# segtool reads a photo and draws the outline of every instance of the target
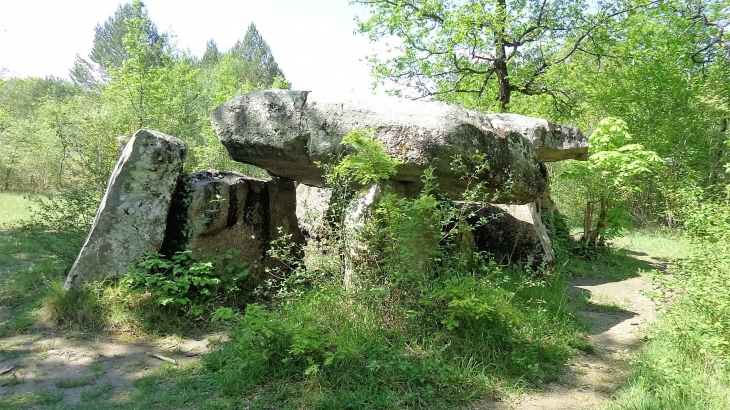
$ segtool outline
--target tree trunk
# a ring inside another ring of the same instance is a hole
[[[506,19],[507,14],[506,9],[506,0],[498,0],[497,9],[498,16],[497,21],[498,26],[494,29],[495,49],[496,57],[493,63],[498,82],[499,90],[498,100],[500,104],[500,108],[502,112],[506,112],[508,108],[511,98],[512,86],[509,79],[509,74],[507,65],[506,40],[506,34],[505,30],[507,22]]]
[[[593,220],[594,202],[589,199],[586,203],[586,207],[584,212],[583,231],[583,239],[586,243],[587,246],[590,243],[592,231],[591,228]]]
[[[601,196],[600,201],[600,211],[595,230],[594,247],[595,248],[605,243],[605,238],[600,234],[605,230],[607,226],[608,202],[606,196]]]

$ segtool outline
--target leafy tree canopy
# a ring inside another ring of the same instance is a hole
[[[433,96],[446,99],[465,94],[491,98],[502,111],[507,109],[515,92],[524,95],[548,94],[557,99],[563,98],[563,91],[544,81],[543,77],[551,67],[566,62],[577,52],[590,49],[594,53],[601,53],[601,43],[611,40],[606,34],[617,19],[627,13],[655,5],[659,0],[631,3],[621,1],[547,0],[354,0],[368,7],[372,13],[368,19],[359,22],[359,32],[368,36],[373,41],[383,39],[395,42],[392,52],[384,56],[374,56],[370,59],[376,78],[390,80],[413,91],[416,97]]]

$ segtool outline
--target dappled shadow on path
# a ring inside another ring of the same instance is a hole
[[[12,369],[0,376],[0,407],[9,404],[12,398],[32,392],[45,391],[58,397],[60,403],[67,405],[78,405],[84,396],[92,396],[103,393],[110,396],[122,394],[133,387],[132,382],[148,375],[160,366],[174,367],[197,361],[200,354],[208,351],[208,339],[221,336],[215,335],[194,340],[177,338],[120,340],[117,335],[86,335],[74,338],[35,334],[27,334],[0,338],[0,370]],[[159,354],[177,361],[176,365],[148,356],[147,352]]]
[[[652,290],[653,285],[648,279],[638,276],[638,270],[636,275],[619,279],[593,278],[574,278],[570,280],[568,292],[572,309],[590,328],[590,340],[596,351],[590,355],[581,351],[568,367],[557,383],[549,385],[541,392],[527,394],[500,402],[485,403],[471,408],[504,410],[563,409],[599,409],[624,383],[628,375],[628,362],[637,354],[648,324],[656,319],[654,303],[641,292]],[[652,269],[654,260],[646,254],[647,260],[639,260],[632,266],[642,266],[648,270]]]

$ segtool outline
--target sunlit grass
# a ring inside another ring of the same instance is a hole
[[[680,230],[658,229],[643,229],[641,230],[634,230],[626,232],[624,236],[616,238],[611,242],[617,247],[627,249],[636,252],[640,252],[657,258],[670,259],[682,259],[689,256],[691,247],[690,241],[684,236]]]
[[[0,229],[6,227],[12,223],[31,218],[31,202],[26,198],[24,193],[20,192],[0,192]]]

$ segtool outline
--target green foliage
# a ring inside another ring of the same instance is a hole
[[[149,18],[146,9],[140,0],[132,3],[120,4],[114,14],[105,23],[96,25],[93,46],[88,57],[89,61],[77,55],[73,67],[70,71],[70,76],[74,83],[90,89],[98,86],[100,82],[108,81],[112,70],[120,68],[129,57],[124,42],[129,30],[127,24],[129,19],[141,19],[144,32],[144,40],[154,52],[149,55],[151,61],[162,54],[162,50],[168,46],[168,37],[165,33],[159,34],[155,25]]]
[[[177,252],[170,258],[155,252],[148,253],[131,268],[120,280],[134,293],[150,293],[154,298],[155,303],[162,306],[170,306],[177,310],[195,317],[203,314],[207,309],[212,311],[217,304],[230,303],[239,298],[246,278],[250,272],[245,267],[235,263],[223,263],[233,257],[231,250],[219,261],[202,261],[192,256],[190,251]]]
[[[148,37],[150,21],[143,15],[141,2],[137,1],[132,4],[135,16],[124,19],[127,29],[123,39],[125,57],[118,68],[110,68],[110,84],[104,88],[103,95],[107,101],[118,109],[117,127],[119,134],[130,135],[139,128],[151,128],[185,139],[195,131],[197,118],[194,101],[199,91],[195,79],[197,72],[184,60],[176,61],[169,50],[159,50],[155,44],[150,44]]]
[[[730,234],[727,228],[730,224],[730,193],[711,193],[696,187],[688,187],[675,193],[674,198],[681,207],[682,211],[678,213],[677,217],[683,224],[684,230],[692,236],[696,242],[711,245],[730,241]]]
[[[585,162],[574,162],[569,170],[561,175],[565,178],[578,179],[585,187],[585,208],[583,220],[583,242],[594,247],[604,244],[605,240],[619,235],[622,229],[627,228],[630,215],[623,205],[623,198],[630,194],[641,190],[640,179],[651,175],[656,169],[661,160],[655,152],[643,149],[640,144],[630,144],[631,139],[626,122],[615,118],[606,118],[601,121],[589,139],[591,146],[589,159]]]
[[[424,193],[413,199],[404,199],[392,194],[383,196],[372,215],[372,222],[363,230],[355,257],[338,237],[350,244],[352,234],[336,223],[330,244],[322,253],[333,254],[338,263],[312,268],[292,263],[285,243],[278,243],[270,253],[292,266],[290,275],[259,290],[272,298],[271,305],[251,304],[236,323],[226,344],[203,358],[203,379],[220,388],[225,397],[256,396],[268,406],[281,407],[280,398],[267,396],[284,384],[290,389],[286,399],[298,407],[353,408],[352,400],[364,400],[379,408],[453,408],[476,398],[498,395],[505,385],[511,388],[552,379],[575,347],[585,347],[584,334],[565,306],[564,283],[551,275],[498,267],[483,254],[463,259],[450,244],[459,228],[453,225],[462,208],[438,200],[431,192],[437,182],[427,173]],[[339,175],[327,179],[346,186],[353,181],[374,182],[388,177],[394,165],[366,133],[356,133],[346,140],[379,159],[366,168],[353,165],[360,149],[333,167]],[[346,290],[342,280],[343,266],[339,260],[344,257],[352,270],[353,285]],[[233,312],[220,312],[229,318]],[[317,386],[315,395],[309,386]]]
[[[113,166],[119,156],[118,136],[131,136],[138,128],[151,128],[182,139],[190,146],[184,170],[191,172],[211,168],[232,170],[259,177],[266,175],[261,169],[232,161],[210,127],[208,115],[215,106],[237,94],[264,88],[290,88],[266,43],[253,25],[231,51],[222,54],[212,42],[204,64],[175,47],[166,33],[159,33],[142,2],[135,1],[120,6],[109,19],[96,27],[94,45],[87,60],[78,56],[71,74],[73,82],[52,78],[10,78],[0,83],[0,190],[19,189],[54,193],[77,189],[95,189],[103,193]]]
[[[344,137],[341,143],[344,146],[352,149],[356,152],[347,155],[333,168],[332,172],[335,179],[343,179],[347,178],[364,185],[381,180],[387,179],[396,173],[396,166],[402,163],[402,161],[390,157],[383,151],[381,142],[373,140],[374,131],[353,130]]]
[[[56,404],[63,400],[63,394],[53,392],[47,389],[42,389],[22,394],[12,394],[3,397],[0,401],[4,408],[11,410],[19,409],[26,409],[33,406],[48,406]]]
[[[70,188],[57,195],[47,195],[32,194],[25,197],[31,206],[30,213],[30,218],[20,222],[19,228],[24,234],[34,238],[46,251],[67,262],[72,262],[77,255],[80,247],[90,228],[97,210],[101,197],[99,192],[86,188]],[[47,235],[51,231],[55,235]]]
[[[255,25],[252,22],[247,29],[243,39],[236,42],[228,54],[242,62],[237,74],[241,81],[256,89],[268,88],[277,81],[277,77],[283,79],[284,75],[275,60],[269,46],[258,31]]]
[[[377,81],[387,79],[401,86],[397,93],[413,92],[418,96],[434,96],[468,105],[504,110],[509,107],[512,94],[535,95],[549,95],[557,101],[565,100],[564,90],[544,80],[546,72],[554,66],[560,67],[581,49],[589,38],[591,45],[585,46],[597,55],[603,55],[601,46],[612,39],[602,34],[622,15],[621,8],[629,14],[646,8],[638,5],[629,6],[610,2],[602,2],[589,7],[583,0],[531,1],[510,2],[503,0],[483,0],[467,2],[448,0],[391,1],[385,0],[354,0],[369,8],[371,13],[365,21],[359,21],[359,32],[368,36],[372,42],[396,37],[395,46],[384,56],[371,56],[370,61]]]

